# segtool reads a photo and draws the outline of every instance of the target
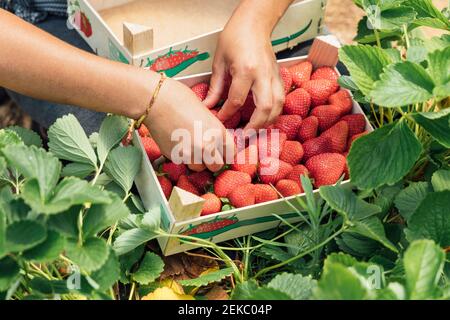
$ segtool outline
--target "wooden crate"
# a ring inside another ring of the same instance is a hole
[[[221,31],[239,2],[239,0],[112,0],[68,0],[69,12],[69,21],[97,54],[114,60],[142,67],[147,67],[155,71],[163,71],[169,76],[182,76],[210,71],[219,35]],[[272,37],[273,49],[277,52],[314,38],[321,33],[324,9],[327,0],[297,0],[289,8],[274,30]]]

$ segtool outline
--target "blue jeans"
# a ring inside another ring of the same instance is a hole
[[[11,98],[23,110],[30,115],[32,119],[45,128],[49,128],[56,120],[64,115],[71,113],[77,118],[87,134],[98,131],[100,125],[106,114],[93,111],[74,106],[58,104],[32,98],[7,90],[8,94]],[[50,17],[43,22],[37,24],[37,26],[60,39],[74,46],[89,52],[93,52],[87,44],[78,34],[75,30],[69,30],[66,25],[66,19],[59,17]]]

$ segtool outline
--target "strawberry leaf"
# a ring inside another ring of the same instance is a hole
[[[412,118],[421,126],[435,139],[440,143],[446,147],[450,149],[450,107],[449,109],[445,109],[439,112],[425,112],[415,113],[411,114]]]
[[[433,175],[431,180],[432,186],[433,184],[434,191],[438,192],[441,191],[450,191],[450,170],[437,170]]]
[[[70,259],[82,269],[88,272],[96,271],[105,263],[108,257],[109,253],[109,248],[107,245],[105,240],[98,238],[90,238],[86,240],[82,245],[78,244],[77,240],[68,240],[66,244],[66,256]]]
[[[308,300],[312,297],[312,292],[316,286],[316,280],[312,280],[311,276],[306,277],[299,274],[294,274],[282,273],[273,278],[266,287],[274,289],[283,293],[289,296],[293,300]]]
[[[8,129],[6,130],[14,131],[20,138],[24,143],[25,145],[29,146],[34,145],[37,147],[42,147],[42,140],[39,135],[35,132],[31,130],[22,127],[16,126],[11,126],[6,128]]]
[[[220,281],[221,280],[233,273],[233,269],[231,268],[226,268],[216,271],[207,273],[198,277],[198,278],[191,279],[185,280],[180,280],[179,283],[184,286],[198,287],[205,286],[211,283]]]
[[[147,252],[139,266],[138,270],[133,274],[133,279],[137,282],[141,284],[148,284],[155,281],[157,279],[164,269],[164,263],[162,259],[156,254],[151,252]]]
[[[395,201],[395,205],[404,219],[409,220],[412,215],[416,210],[419,205],[429,192],[432,192],[432,188],[428,182],[412,182],[408,187],[404,189],[396,196]]]
[[[118,147],[110,152],[105,164],[105,170],[108,175],[112,177],[117,184],[123,189],[125,193],[128,193],[131,188],[133,184],[133,181],[140,168],[142,158],[140,149],[136,147],[132,146],[126,147]]]
[[[98,137],[97,146],[97,151],[100,164],[103,164],[107,157],[111,149],[118,144],[127,132],[128,126],[128,122],[126,118],[118,116],[111,116],[106,117],[103,121],[100,128]]]

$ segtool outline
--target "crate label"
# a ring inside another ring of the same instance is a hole
[[[111,40],[112,39],[108,39],[109,54],[109,58],[113,60],[121,62],[127,64],[129,64],[129,61]]]
[[[82,11],[79,3],[78,0],[74,0],[76,1],[69,1],[68,6],[68,15],[71,22],[73,26],[84,34],[84,36],[88,38],[92,36],[93,32],[91,23],[85,12]]]

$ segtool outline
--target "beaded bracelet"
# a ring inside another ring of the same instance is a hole
[[[160,79],[157,86],[154,91],[145,113],[134,122],[134,125],[135,129],[139,129],[141,126],[144,120],[145,120],[154,104],[162,86],[166,78],[166,76],[164,73],[160,73]]]

